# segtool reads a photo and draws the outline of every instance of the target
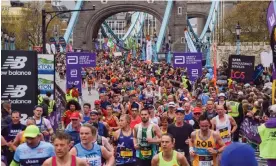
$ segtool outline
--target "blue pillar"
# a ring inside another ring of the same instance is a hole
[[[153,62],[158,62],[158,58],[157,54],[156,45],[154,41],[152,45],[153,58]]]
[[[141,60],[145,61],[146,59],[145,47],[145,43],[143,43],[142,46],[142,53]]]

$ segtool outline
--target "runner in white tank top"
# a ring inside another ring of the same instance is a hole
[[[211,121],[212,125],[212,129],[219,132],[220,135],[223,141],[226,145],[230,144],[232,140],[231,139],[231,135],[236,131],[237,127],[237,125],[234,119],[230,116],[226,114],[225,115],[225,110],[223,106],[222,105],[218,105],[220,106],[217,106],[217,111],[218,115],[214,117]]]

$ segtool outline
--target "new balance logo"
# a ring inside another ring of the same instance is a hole
[[[26,91],[28,87],[25,85],[16,85],[16,87],[13,86],[15,85],[8,85],[8,86],[4,92],[2,96],[2,98],[8,98],[10,95],[10,98],[19,98],[23,97],[26,93],[25,91]]]
[[[14,58],[13,56],[8,56],[2,67],[2,69],[8,69],[9,66],[11,70],[12,69],[21,69],[25,67],[25,62],[27,61],[27,57],[23,56],[18,56]]]

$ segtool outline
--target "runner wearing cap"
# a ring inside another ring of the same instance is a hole
[[[224,109],[228,112],[225,113],[231,112],[232,111],[230,107],[228,102],[226,100],[226,95],[224,93],[220,93],[218,96],[218,101],[216,102],[216,106],[221,105],[223,105]]]
[[[161,138],[161,142],[162,152],[161,152],[154,156],[151,162],[151,165],[154,166],[189,166],[189,164],[187,161],[187,160],[184,155],[174,150],[174,146],[175,140],[170,134],[163,134]]]
[[[52,144],[42,141],[41,142],[40,135],[40,131],[38,127],[34,125],[30,125],[25,129],[24,134],[26,141],[27,142],[20,145],[19,145],[15,152],[14,158],[10,166],[18,166],[22,165],[27,166],[42,165],[45,160],[55,155],[54,148]]]
[[[93,123],[97,123],[98,125],[98,134],[101,136],[103,136],[107,138],[109,136],[108,131],[107,125],[105,125],[105,123],[99,121],[99,115],[98,111],[94,110],[93,109],[90,113],[90,118],[92,119],[88,122],[91,124]]]
[[[79,113],[77,112],[73,112],[70,117],[71,121],[67,126],[65,130],[66,133],[70,135],[72,140],[74,143],[74,145],[80,142],[80,138],[79,133],[81,125],[82,126],[81,122],[81,118]]]
[[[199,129],[200,128],[199,125],[199,118],[202,114],[202,109],[199,107],[195,107],[193,111],[193,117],[192,122],[193,120],[193,124],[191,124],[193,127],[193,129]]]
[[[176,150],[177,151],[185,156],[189,163],[191,163],[190,159],[189,150],[189,144],[188,146],[190,136],[193,131],[193,127],[189,124],[184,122],[184,118],[185,114],[183,108],[179,107],[175,112],[176,118],[176,120],[174,124],[169,125],[167,133],[171,134],[175,139],[175,146],[174,146]]]
[[[54,136],[53,140],[53,144],[55,148],[55,150],[56,156],[54,156],[48,159],[44,162],[42,166],[62,166],[60,165],[69,166],[87,166],[87,163],[83,160],[75,156],[70,154],[69,151],[71,147],[70,141],[71,139],[69,135],[63,132],[59,132]]]
[[[175,122],[175,103],[173,102],[169,102],[168,105],[169,110],[161,115],[163,116],[167,116],[168,118],[168,123],[171,124]]]

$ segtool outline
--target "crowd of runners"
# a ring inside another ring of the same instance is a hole
[[[276,114],[276,107],[271,107],[271,75],[268,69],[253,82],[248,83],[235,81],[228,78],[228,69],[227,62],[218,67],[217,80],[214,79],[212,70],[204,69],[201,77],[195,82],[190,81],[186,70],[179,68],[175,69],[164,61],[154,64],[127,57],[113,57],[102,52],[97,55],[97,68],[82,68],[82,91],[88,90],[90,95],[93,89],[99,92],[99,99],[92,102],[90,98],[82,98],[90,103],[79,105],[78,96],[69,98],[61,120],[61,129],[54,131],[47,117],[43,117],[43,108],[39,105],[34,107],[34,116],[27,119],[26,126],[20,123],[20,111],[11,111],[12,105],[8,102],[2,102],[2,122],[8,121],[9,115],[11,119],[2,129],[2,138],[1,142],[2,148],[2,161],[11,166],[48,166],[53,165],[57,166],[82,165],[98,166],[105,165],[111,166],[115,165],[134,166],[189,166],[258,166],[254,152],[259,150],[258,146],[253,147],[240,134],[240,128],[243,121],[246,117],[262,123],[270,122]],[[59,59],[60,76],[64,77],[65,66],[63,59]],[[70,90],[78,90],[73,87],[68,90],[66,95],[71,95]],[[276,128],[276,122],[268,128]],[[272,160],[270,166],[276,161]]]

